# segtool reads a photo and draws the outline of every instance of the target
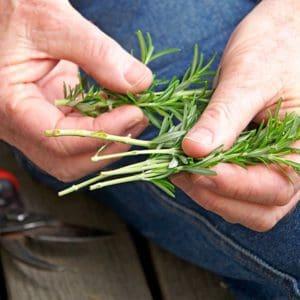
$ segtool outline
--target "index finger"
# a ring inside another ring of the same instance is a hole
[[[246,168],[231,164],[220,164],[212,169],[217,172],[218,176],[206,177],[192,175],[194,183],[202,186],[222,196],[229,198],[271,206],[278,205],[276,206],[286,205],[299,190],[300,188],[300,180],[298,175],[292,170],[286,170],[286,175],[276,167],[267,167],[263,165],[250,166]]]

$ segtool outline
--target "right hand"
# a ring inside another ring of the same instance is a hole
[[[208,106],[193,129],[186,136],[183,143],[183,149],[187,155],[194,157],[204,157],[221,145],[228,149],[251,120],[266,122],[270,112],[276,108],[278,99],[282,99],[280,117],[292,112],[299,115],[300,109],[299,101],[300,87],[298,82],[300,74],[299,50],[300,44],[300,0],[264,0],[242,21],[233,34],[224,52],[220,68],[220,76],[213,96]],[[294,208],[298,205],[300,196],[300,176],[291,168],[280,168],[270,165],[260,164],[244,168],[237,165],[223,163],[212,168],[219,175],[209,177],[193,174],[181,174],[173,178],[173,182],[184,191],[201,206],[219,215],[229,222],[237,223],[257,231],[266,231],[272,228]],[[292,161],[300,163],[300,155],[294,154],[287,157]],[[300,140],[292,146],[296,149],[300,149]]]
[[[51,139],[44,136],[44,130],[58,128],[97,130],[103,130],[112,134],[138,136],[148,124],[141,110],[132,106],[125,106],[103,114],[95,119],[88,117],[82,116],[69,110],[60,110],[53,104],[53,100],[63,97],[62,85],[64,81],[71,86],[77,83],[78,65],[105,87],[120,92],[138,92],[144,90],[152,83],[152,73],[148,68],[130,55],[118,44],[85,19],[71,6],[67,0],[0,0],[0,121],[0,138],[16,147],[43,170],[63,181],[73,181],[104,166],[102,162],[98,164],[90,162],[90,158],[101,144],[99,141],[79,138],[68,138]],[[129,146],[111,143],[103,152],[107,154],[127,150]]]

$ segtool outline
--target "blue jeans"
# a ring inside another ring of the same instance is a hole
[[[229,224],[218,216],[203,209],[182,192],[177,191],[175,200],[169,198],[151,185],[146,183],[131,183],[91,193],[92,197],[104,202],[116,211],[129,223],[135,227],[144,235],[179,256],[195,264],[221,275],[233,290],[238,299],[300,299],[300,211],[299,206],[272,230],[266,233],[257,233],[238,225]],[[72,0],[73,5],[85,16],[128,49],[136,48],[134,33],[137,29],[150,32],[157,47],[178,47],[184,49],[174,62],[172,57],[164,59],[162,63],[156,63],[151,68],[161,76],[169,77],[173,74],[178,74],[183,71],[191,58],[194,43],[199,42],[207,58],[217,52],[219,58],[231,33],[242,18],[255,6],[258,1],[250,0],[111,0]],[[39,170],[23,157],[18,155],[22,162],[35,178],[57,189],[61,189],[64,185]],[[145,134],[149,138],[154,132],[148,130]]]

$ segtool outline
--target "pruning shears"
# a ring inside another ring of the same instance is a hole
[[[49,271],[62,271],[66,269],[62,266],[53,264],[37,257],[26,247],[24,241],[29,242],[40,242],[53,244],[66,243],[81,244],[97,240],[111,236],[111,232],[106,231],[99,229],[65,223],[49,215],[31,212],[26,211],[26,210],[19,191],[19,183],[14,175],[4,170],[0,170],[0,247],[15,259],[33,267]]]

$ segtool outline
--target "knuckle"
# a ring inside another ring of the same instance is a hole
[[[207,118],[214,122],[216,121],[225,120],[229,122],[232,120],[232,113],[229,107],[228,103],[219,101],[220,102],[216,102],[212,103],[211,104],[209,108],[205,113]]]
[[[113,54],[114,44],[109,38],[99,38],[98,36],[94,38],[92,38],[87,42],[86,47],[86,52],[89,57],[96,59],[101,62],[105,62],[106,63],[110,61]]]
[[[252,227],[255,231],[260,232],[265,232],[269,231],[278,223],[279,219],[276,215],[271,215],[267,216],[263,216],[259,218],[258,217]]]

